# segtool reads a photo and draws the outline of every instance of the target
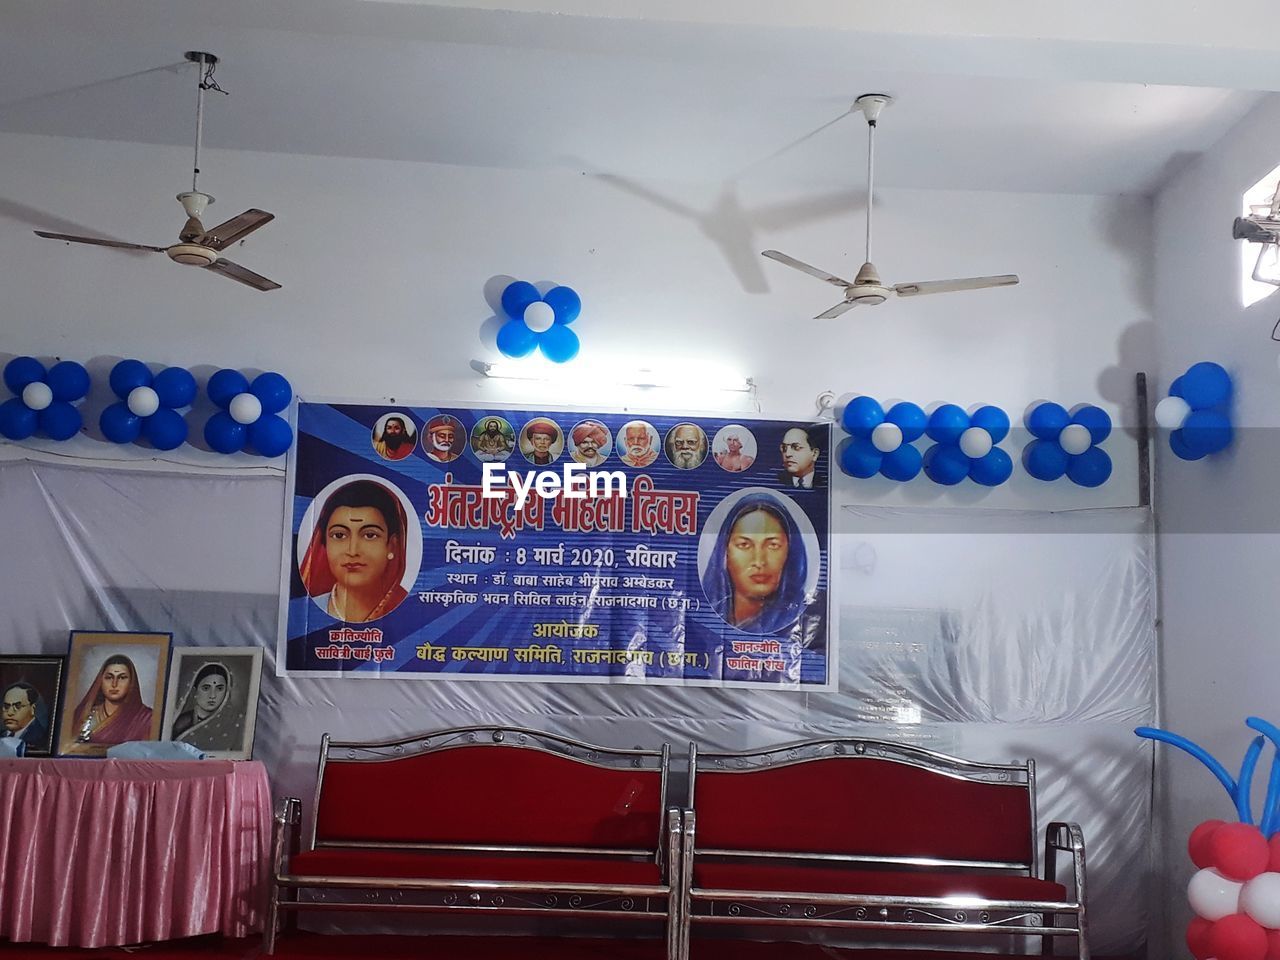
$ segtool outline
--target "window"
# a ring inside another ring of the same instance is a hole
[[[1261,245],[1256,243],[1240,242],[1241,268],[1241,302],[1246,308],[1278,290],[1277,285],[1253,280],[1255,269],[1261,268],[1263,273],[1280,281],[1280,248],[1273,244]],[[1242,197],[1242,215],[1265,214],[1280,188],[1280,165],[1255,184]]]

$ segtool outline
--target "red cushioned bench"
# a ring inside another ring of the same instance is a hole
[[[408,739],[371,743],[322,740],[311,831],[305,850],[301,848],[302,803],[296,797],[282,800],[277,815],[265,949],[272,954],[283,918],[307,910],[407,910],[601,917],[666,923],[667,955],[674,955],[679,897],[671,878],[679,853],[680,810],[666,808],[670,747],[654,750],[605,748],[519,728],[478,726],[446,730]]]
[[[1044,875],[1036,875],[1035,761],[1006,765],[976,763],[908,746],[873,740],[831,739],[795,743],[747,753],[690,753],[690,807],[684,814],[680,956],[688,959],[692,926],[721,923],[840,928],[845,931],[918,931],[930,934],[993,933],[1040,936],[1044,952],[1052,952],[1052,937],[1075,937],[1078,958],[1086,960],[1084,843],[1078,825],[1057,822],[1048,826]],[[1071,893],[1056,877],[1058,851],[1071,854]]]

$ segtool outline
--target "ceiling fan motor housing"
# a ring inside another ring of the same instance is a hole
[[[179,243],[166,249],[166,253],[171,259],[179,264],[205,267],[218,260],[218,253],[210,248],[192,243]]]

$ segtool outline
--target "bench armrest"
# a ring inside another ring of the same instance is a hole
[[[674,885],[679,876],[679,869],[681,861],[681,847],[683,839],[683,816],[679,808],[672,807],[667,809],[665,836],[657,852],[658,863],[664,882]]]
[[[1059,851],[1071,854],[1073,873],[1074,901],[1083,907],[1085,899],[1085,844],[1082,830],[1078,823],[1058,821],[1050,823],[1046,830],[1045,853],[1045,879],[1053,882],[1057,882],[1057,855]]]
[[[297,798],[285,797],[279,800],[274,816],[272,859],[273,875],[278,876],[286,872],[289,860],[299,850],[301,827],[301,800]]]

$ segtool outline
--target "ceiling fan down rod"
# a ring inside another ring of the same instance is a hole
[[[868,118],[868,146],[866,210],[866,236],[865,240],[866,252],[864,262],[871,263],[871,255],[873,218],[874,146],[874,139],[876,124],[874,119]]]

